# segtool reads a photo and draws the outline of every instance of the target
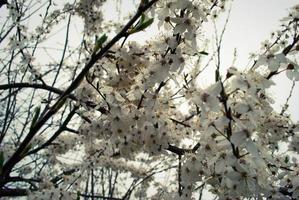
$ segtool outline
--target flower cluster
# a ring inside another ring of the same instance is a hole
[[[274,83],[268,73],[275,74],[285,69],[289,77],[296,76],[296,63],[289,58],[285,49],[288,45],[282,42],[272,44],[266,41],[263,47],[264,53],[259,56],[254,66],[250,70],[242,72],[233,67],[228,69],[225,79],[220,80],[206,88],[199,87],[194,77],[187,81],[187,76],[180,78],[182,72],[189,73],[185,66],[192,63],[187,53],[190,46],[194,45],[196,32],[201,24],[196,22],[205,22],[211,14],[209,7],[214,6],[224,7],[214,2],[205,1],[198,5],[196,1],[164,1],[157,3],[156,13],[160,20],[159,25],[165,28],[165,32],[172,30],[173,35],[165,34],[157,40],[141,45],[129,41],[127,45],[114,47],[110,53],[98,63],[88,77],[93,77],[90,81],[95,87],[83,86],[92,89],[85,96],[85,101],[97,97],[93,101],[107,109],[108,113],[102,115],[92,114],[94,117],[90,124],[85,122],[80,129],[80,134],[87,139],[92,137],[94,144],[106,144],[101,153],[112,156],[116,153],[128,159],[132,159],[142,152],[151,155],[160,155],[168,149],[170,144],[184,147],[184,139],[191,139],[191,144],[197,144],[198,148],[185,154],[181,161],[182,167],[178,171],[180,178],[181,195],[176,194],[176,198],[190,199],[196,186],[200,183],[211,186],[211,191],[221,199],[259,196],[267,198],[274,197],[274,191],[279,197],[283,196],[280,189],[289,187],[282,180],[286,175],[278,174],[274,172],[283,168],[295,168],[294,162],[281,163],[285,156],[274,158],[270,155],[279,150],[280,142],[286,142],[293,136],[294,130],[291,119],[274,111],[271,105],[272,101],[267,91]],[[174,101],[177,94],[187,101],[190,107],[187,112],[190,118],[179,113],[176,108],[183,100]],[[294,137],[290,145],[296,152],[296,141]],[[164,198],[173,197],[165,191]],[[263,72],[261,65],[267,68]],[[78,90],[78,95],[84,94]],[[286,33],[281,33],[280,38]],[[180,81],[184,82],[183,88]]]
[[[205,87],[198,84],[202,74],[202,57],[210,57],[209,66],[215,54],[199,50],[199,46],[206,46],[199,40],[202,24],[219,15],[227,6],[228,0],[172,0],[158,1],[153,5],[151,13],[145,10],[133,25],[119,35],[123,41],[116,43],[101,55],[96,53],[104,50],[107,38],[105,31],[99,48],[90,42],[105,30],[105,21],[101,10],[104,0],[80,0],[73,4],[67,3],[60,9],[53,9],[43,20],[31,37],[26,38],[26,28],[19,24],[18,28],[22,34],[11,37],[9,42],[10,52],[19,51],[22,56],[22,77],[19,84],[39,89],[50,90],[46,95],[40,95],[46,105],[42,112],[36,112],[34,117],[28,110],[28,116],[20,119],[25,121],[24,130],[31,119],[33,121],[28,132],[34,134],[27,146],[15,160],[19,160],[12,172],[4,177],[19,175],[24,184],[23,188],[29,189],[28,199],[69,199],[95,197],[97,193],[103,192],[101,198],[106,198],[105,188],[109,185],[109,198],[113,196],[113,189],[117,190],[117,195],[124,194],[121,198],[126,199],[135,191],[135,198],[149,198],[149,188],[157,186],[157,193],[152,195],[152,199],[192,199],[200,189],[208,190],[220,199],[295,199],[299,198],[298,161],[299,132],[298,124],[294,123],[289,116],[273,108],[274,101],[268,91],[275,83],[271,77],[284,72],[291,81],[299,81],[299,66],[296,60],[299,39],[297,31],[298,26],[299,6],[292,8],[288,17],[284,19],[283,30],[273,33],[271,39],[264,42],[251,68],[242,71],[233,66],[225,70],[226,74],[222,75],[218,66],[215,72],[215,82]],[[72,51],[68,51],[72,46],[66,40],[60,63],[55,60],[55,78],[64,71],[72,73],[67,80],[75,80],[66,91],[55,87],[66,80],[49,82],[53,77],[44,78],[33,61],[38,58],[33,55],[40,41],[44,40],[53,27],[65,18],[66,14],[77,15],[84,20],[82,44]],[[18,146],[29,137],[22,133],[18,135],[16,130],[11,136],[4,136],[5,142],[0,151],[0,177],[13,156]],[[156,36],[141,44],[130,40],[135,28],[144,25],[149,16],[159,20],[157,25],[161,29]],[[165,187],[154,174],[166,171],[175,168]],[[9,8],[13,20],[21,16],[17,12],[17,7],[12,4]],[[31,73],[35,82],[24,83],[27,71]],[[14,94],[13,86],[3,101],[10,102]],[[48,123],[46,128],[34,132],[35,128],[44,121]],[[37,42],[32,54],[27,48],[35,39]],[[6,123],[10,115],[1,112],[1,120]],[[6,189],[11,185],[4,183],[0,178],[1,189]],[[115,189],[119,176],[122,183],[119,190]],[[34,107],[35,101],[34,94],[28,107]],[[55,95],[60,95],[58,103],[54,104]],[[75,68],[66,62],[73,59]],[[83,68],[84,76],[78,70]],[[150,1],[141,1],[144,5]],[[32,180],[23,178],[32,176]],[[30,154],[36,150],[37,154]],[[127,184],[132,180],[132,185]]]
[[[99,9],[102,5],[104,1],[102,0],[95,0],[97,1],[91,0],[80,0],[77,4],[75,10],[78,14],[80,16],[84,19],[84,32],[88,34],[96,34],[102,31],[101,25],[103,20],[103,18],[102,11]]]

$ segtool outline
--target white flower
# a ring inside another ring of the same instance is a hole
[[[244,103],[240,102],[242,103],[236,103],[235,107],[234,108],[235,111],[239,114],[243,114],[249,111],[250,110],[250,106],[248,104]]]
[[[171,18],[171,21],[175,23],[176,25],[174,29],[174,34],[181,34],[185,32],[187,30],[188,32],[192,32],[194,28],[193,23],[194,23],[191,18],[187,17],[182,17],[184,18]]]
[[[176,48],[177,48],[178,44],[178,43],[175,37],[168,37],[167,39],[166,37],[166,42],[168,45],[172,50]]]
[[[207,12],[205,7],[201,5],[203,4],[202,3],[201,1],[198,5],[194,5],[189,9],[192,11],[192,15],[195,19],[199,21],[203,20],[205,22],[209,21],[207,19]]]
[[[269,49],[270,45],[270,44],[269,40],[265,40],[265,41],[261,43],[261,48],[267,50]]]
[[[289,145],[289,149],[298,153],[299,153],[299,133],[295,133],[294,136],[293,136],[291,141]]]
[[[201,90],[199,89],[193,92],[192,99],[192,101],[196,104],[201,105],[202,109],[214,111],[218,111],[220,107],[220,102],[218,98],[218,96],[222,90],[220,82],[218,82],[204,90]]]
[[[237,132],[234,132],[230,138],[230,140],[234,145],[239,146],[245,143],[249,137],[250,136],[248,130],[245,129]]]
[[[271,72],[273,71],[277,71],[281,66],[287,62],[287,59],[284,54],[280,53],[282,54],[277,54],[275,55],[271,54],[260,56],[258,60],[257,61],[257,66],[262,65],[264,65],[268,67]]]
[[[283,18],[281,21],[290,21],[294,19],[299,19],[299,5],[295,5],[291,10],[292,11],[290,11],[288,16]]]
[[[177,0],[175,4],[175,8],[183,10],[185,9],[189,9],[192,5],[192,3],[188,0]]]
[[[295,64],[289,64],[286,71],[286,75],[290,80],[295,81],[299,81],[299,65]]]
[[[222,116],[220,117],[214,121],[214,125],[216,126],[217,130],[221,130],[220,131],[227,127],[229,123],[230,120],[225,116]]]
[[[171,66],[170,71],[172,72],[176,72],[181,73],[182,69],[183,71],[183,65],[184,67],[185,60],[182,54],[181,53],[181,49],[179,48],[177,48],[175,54],[170,54],[169,57],[169,63]]]
[[[126,97],[131,101],[140,100],[142,96],[143,92],[141,91],[140,86],[136,85],[133,85],[130,90],[130,91],[127,92]]]

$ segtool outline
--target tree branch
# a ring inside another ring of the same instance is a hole
[[[126,35],[128,29],[139,19],[143,12],[150,8],[153,4],[157,2],[157,0],[153,0],[144,5],[139,7],[136,13],[132,18],[122,29],[109,43],[100,50],[97,54],[93,55],[89,61],[78,75],[71,84],[64,92],[56,102],[39,121],[35,124],[21,143],[18,148],[14,153],[7,161],[4,165],[0,177],[0,186],[2,187],[7,182],[7,178],[13,168],[23,157],[22,152],[25,150],[32,139],[44,124],[61,108],[64,103],[66,98],[79,86],[85,76],[93,65],[105,55],[111,47],[115,45],[116,42],[124,36]]]

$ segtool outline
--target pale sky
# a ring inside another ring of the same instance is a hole
[[[299,4],[299,0],[235,0],[233,3],[230,17],[223,41],[222,60],[223,66],[227,65],[228,67],[232,63],[234,48],[236,48],[238,56],[236,63],[236,67],[246,67],[248,64],[248,57],[250,52],[256,52],[260,47],[260,43],[266,39],[270,39],[270,35],[272,31],[279,30],[280,23],[280,19],[288,15],[288,9],[294,5]],[[273,98],[276,102],[275,107],[280,111],[282,106],[285,102],[285,100],[289,93],[290,87],[292,83],[289,79],[285,78],[284,72],[280,77],[274,79],[277,84],[270,92]],[[289,112],[290,110],[292,117],[295,121],[299,121],[299,105],[298,101],[299,95],[299,83],[297,83],[294,89],[294,92],[290,102]]]

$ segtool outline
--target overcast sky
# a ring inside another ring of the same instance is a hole
[[[281,23],[279,20],[288,15],[288,9],[294,5],[299,4],[299,0],[235,0],[233,3],[230,18],[224,38],[223,42],[222,59],[223,66],[227,65],[229,66],[232,62],[232,57],[235,47],[237,50],[238,56],[237,58],[236,67],[246,67],[248,64],[248,57],[250,52],[256,52],[260,47],[260,43],[266,39],[270,38],[270,33],[273,31],[278,30]],[[270,93],[277,103],[275,104],[275,108],[281,110],[281,105],[283,105],[288,94],[292,83],[289,79],[285,78],[284,72],[283,75],[274,79],[277,84],[270,92]],[[290,101],[290,111],[294,120],[299,120],[299,105],[298,101],[299,97],[299,83],[296,84],[293,95]]]

